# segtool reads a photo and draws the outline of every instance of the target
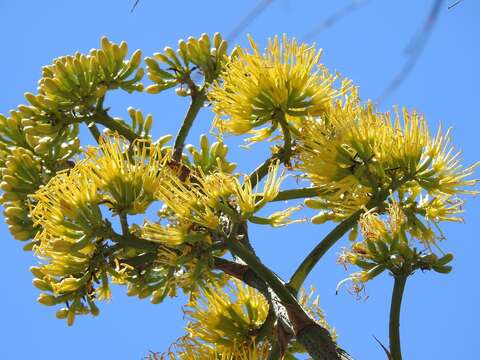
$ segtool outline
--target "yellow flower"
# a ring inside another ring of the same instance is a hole
[[[418,209],[425,211],[425,217],[427,221],[431,221],[438,224],[441,221],[463,222],[463,218],[457,215],[463,213],[463,207],[464,201],[456,197],[446,194],[442,194],[435,197],[430,197],[428,194],[420,198],[418,205]]]
[[[273,227],[280,227],[288,225],[293,223],[302,222],[306,221],[306,219],[300,219],[294,220],[290,218],[293,213],[302,209],[302,206],[298,206],[294,207],[290,207],[280,211],[275,212],[267,218],[260,217],[254,216],[250,218],[250,221],[257,224],[267,224]]]
[[[91,149],[87,152],[88,158],[86,164],[95,175],[95,181],[100,191],[106,195],[106,203],[113,207],[117,212],[123,211],[132,214],[143,213],[146,209],[155,199],[154,194],[161,183],[163,174],[162,170],[167,160],[167,154],[163,153],[160,147],[147,140],[138,140],[129,145],[125,139],[116,135],[112,137],[105,137],[101,139],[98,149]]]
[[[201,297],[188,305],[186,312],[189,322],[186,328],[187,334],[172,345],[169,352],[153,359],[168,359],[233,360],[266,360],[269,356],[270,342],[256,338],[255,332],[264,322],[268,313],[268,304],[263,295],[239,281],[235,280],[226,288],[216,285],[204,290]],[[325,320],[325,316],[319,305],[319,298],[314,296],[314,291],[312,287],[308,292],[302,289],[299,298],[299,302],[313,319],[329,331],[335,339],[335,331],[330,329]],[[286,350],[286,356],[288,359],[303,348],[293,341]]]
[[[179,218],[187,222],[193,222],[210,229],[216,229],[219,224],[219,219],[212,205],[215,206],[217,202],[217,196],[223,193],[222,187],[215,189],[222,192],[211,197],[201,191],[205,183],[205,179],[199,176],[194,178],[195,182],[181,180],[176,172],[172,171],[164,171],[164,181],[159,186],[155,194],[156,198],[164,202],[175,214]]]
[[[235,203],[240,207],[242,214],[247,218],[252,214],[261,209],[265,205],[276,197],[279,193],[281,184],[284,178],[283,174],[279,176],[278,172],[280,164],[278,161],[270,165],[264,183],[262,192],[255,191],[252,186],[251,180],[248,176],[244,176],[242,185],[237,178],[232,177],[232,193]]]
[[[256,344],[253,331],[259,328],[265,320],[268,313],[268,304],[264,297],[254,289],[234,280],[227,289],[216,286],[205,289],[200,298],[188,306],[186,313],[190,321],[186,328],[190,337],[195,339],[203,344],[212,348],[226,359],[232,358],[237,359],[236,354],[251,354],[257,351],[266,351],[260,344]],[[238,357],[242,359],[257,359],[257,357]],[[258,357],[262,359],[266,357]]]
[[[158,242],[166,245],[175,246],[184,243],[188,236],[191,225],[190,223],[170,224],[164,226],[158,223],[154,223],[146,220],[144,226],[142,230],[142,238],[148,239],[149,241]]]
[[[260,349],[256,347],[244,348],[237,346],[231,351],[225,352],[220,351],[213,345],[203,343],[192,338],[187,335],[172,345],[170,351],[166,354],[149,356],[147,359],[152,360],[215,360],[266,360],[268,355],[267,344],[263,345]]]
[[[77,244],[77,251],[87,246],[95,228],[100,224],[102,217],[98,204],[99,197],[96,186],[92,179],[94,174],[81,166],[74,169],[57,173],[45,186],[37,191],[32,197],[37,203],[31,211],[31,215],[35,225],[41,227],[35,238],[40,243],[38,248],[44,251],[51,251],[67,253],[71,250],[67,245]]]
[[[163,181],[159,186],[156,193],[157,199],[163,201],[176,215],[180,219],[186,222],[192,222],[210,229],[216,229],[219,224],[219,217],[222,211],[239,212],[246,220],[268,202],[274,199],[278,194],[283,177],[277,175],[280,164],[276,162],[270,166],[263,188],[263,192],[256,192],[253,188],[249,176],[243,176],[243,185],[236,176],[218,171],[207,175],[201,172],[190,176],[188,180],[182,181],[175,171],[164,170]]]
[[[476,184],[476,180],[466,180],[473,172],[478,163],[463,169],[459,159],[460,154],[455,152],[449,141],[449,131],[442,135],[441,128],[436,136],[432,139],[425,119],[415,111],[409,112],[404,109],[401,116],[396,109],[392,120],[392,114],[376,112],[371,102],[362,108],[356,100],[347,98],[343,103],[338,100],[325,117],[305,119],[300,132],[297,168],[304,171],[306,175],[319,190],[320,200],[309,200],[306,205],[326,211],[316,221],[320,223],[328,219],[340,220],[361,208],[379,191],[405,191],[416,183],[424,190],[435,196],[439,194],[469,194],[474,193],[463,188]]]
[[[297,118],[309,115],[315,116],[324,114],[332,99],[346,92],[348,88],[348,82],[343,82],[342,89],[338,90],[333,87],[337,77],[332,75],[319,63],[321,52],[317,52],[314,47],[303,44],[299,45],[295,39],[289,40],[284,34],[282,43],[277,37],[270,39],[265,53],[261,54],[255,42],[249,38],[252,51],[245,49],[237,49],[237,53],[226,65],[225,70],[221,73],[219,81],[212,86],[209,97],[213,104],[213,110],[216,114],[215,126],[221,131],[237,135],[244,134],[259,126],[272,122],[271,129],[265,128],[251,140],[256,141],[268,137],[278,126],[280,121],[285,121],[285,115],[291,124]]]
[[[440,127],[436,136],[427,145],[422,158],[422,165],[417,170],[418,184],[430,193],[457,194],[476,194],[477,192],[464,189],[466,187],[472,186],[476,184],[478,180],[466,180],[466,178],[472,175],[475,168],[479,166],[480,161],[464,169],[461,163],[461,152],[456,150],[450,143],[450,136],[451,128],[443,135]]]

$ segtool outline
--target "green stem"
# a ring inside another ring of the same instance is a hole
[[[291,134],[288,123],[283,112],[280,112],[277,117],[279,123],[282,130],[284,143],[283,150],[284,148],[284,160],[286,164],[289,164],[289,161],[292,154],[292,139]]]
[[[276,275],[269,269],[253,254],[235,238],[228,237],[226,241],[227,248],[235,255],[242,259],[259,277],[269,285],[283,302],[293,304],[297,302],[293,295]]]
[[[297,269],[290,280],[289,285],[297,292],[310,272],[327,251],[349,230],[354,226],[359,219],[362,213],[380,205],[386,200],[391,191],[395,191],[399,186],[409,180],[409,178],[404,178],[399,182],[390,187],[375,194],[365,206],[364,208],[357,211],[338,225],[310,252]]]
[[[253,254],[242,244],[236,238],[235,233],[237,232],[233,231],[234,236],[230,236],[226,238],[226,245],[233,255],[237,256],[245,262],[273,291],[290,316],[294,316],[290,320],[296,332],[297,340],[303,345],[314,360],[336,360],[343,359],[336,345],[331,338],[329,332],[313,321],[305,312],[295,297],[281,279],[277,276],[269,269]]]
[[[206,94],[204,89],[198,90],[193,90],[191,96],[192,100],[189,108],[184,118],[181,128],[180,128],[175,140],[174,147],[173,160],[180,161],[181,159],[185,141],[195,119],[199,111],[203,105],[206,99]]]
[[[97,144],[101,136],[101,134],[97,126],[93,122],[89,124],[87,124],[87,126],[90,132],[94,138],[97,142]]]
[[[283,201],[288,200],[296,199],[307,198],[318,196],[318,194],[320,190],[320,188],[316,187],[310,187],[308,188],[292,189],[281,191],[278,194],[271,202]]]
[[[253,187],[257,185],[267,174],[270,166],[274,161],[279,160],[288,164],[292,153],[292,140],[290,131],[284,115],[282,112],[277,118],[282,129],[284,136],[284,145],[278,152],[273,154],[255,169],[249,176],[252,186]]]
[[[278,159],[278,155],[274,154],[257,167],[249,176],[250,180],[251,180],[252,188],[256,186],[266,175],[268,171],[270,165],[274,160]]]
[[[100,110],[93,116],[91,120],[104,126],[112,130],[117,132],[131,142],[135,141],[138,137],[138,135],[123,124],[110,117],[105,110]]]
[[[310,272],[326,252],[350,229],[353,227],[360,217],[364,210],[359,210],[353,214],[335,227],[330,233],[326,235],[320,243],[310,252],[297,269],[291,278],[289,284],[297,293]]]
[[[402,275],[394,275],[394,284],[391,302],[390,313],[389,330],[390,352],[391,358],[394,360],[401,360],[402,358],[401,352],[400,335],[400,313],[402,300],[406,282],[408,276]]]
[[[118,244],[126,247],[130,247],[149,252],[157,253],[158,249],[158,245],[130,234],[127,236],[121,235],[115,232],[109,222],[105,226],[98,230],[99,235],[105,238],[109,238],[114,242]]]

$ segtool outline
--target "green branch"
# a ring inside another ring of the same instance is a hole
[[[269,269],[253,254],[243,245],[237,240],[235,231],[233,231],[233,236],[226,237],[226,246],[233,254],[241,259],[270,287],[286,309],[295,331],[297,339],[307,350],[314,360],[339,360],[344,358],[334,342],[331,338],[329,332],[318,324],[307,315],[295,297],[289,290],[282,280]]]
[[[309,198],[317,196],[320,190],[320,188],[316,187],[310,187],[308,188],[292,189],[281,191],[278,194],[271,202],[283,201],[288,200],[305,198]]]
[[[323,256],[344,234],[354,226],[359,219],[362,213],[376,207],[381,205],[386,200],[390,193],[394,191],[403,184],[411,179],[410,175],[397,182],[385,190],[380,191],[375,194],[365,206],[364,208],[357,211],[338,225],[328,234],[324,238],[306,257],[294,273],[290,280],[289,285],[297,292],[313,268]]]
[[[173,160],[180,161],[181,159],[185,141],[192,126],[193,122],[204,103],[206,99],[205,89],[203,88],[200,90],[196,90],[196,86],[195,88],[191,89],[192,93],[191,97],[192,101],[177,135],[175,140],[174,147]]]
[[[291,134],[283,112],[282,115],[278,115],[277,119],[282,129],[284,136],[284,144],[282,148],[277,152],[273,154],[255,169],[249,176],[252,186],[253,187],[257,185],[267,174],[270,166],[274,161],[279,160],[287,164],[289,163],[290,158],[292,154],[292,141]]]
[[[294,273],[289,282],[291,288],[298,292],[301,286],[310,272],[327,251],[350,229],[355,225],[363,211],[364,210],[359,210],[353,214],[335,227],[330,233],[326,235],[320,243],[309,253]]]
[[[115,232],[110,222],[105,221],[105,225],[101,228],[97,230],[98,236],[110,239],[114,242],[118,244],[126,247],[130,247],[149,252],[157,253],[158,249],[158,245],[138,237],[132,234],[128,233],[128,236],[122,235]]]
[[[94,122],[89,123],[91,124],[87,124],[87,126],[90,132],[97,143],[98,143],[99,139],[101,138],[101,134],[98,128]]]
[[[95,113],[95,115],[90,118],[90,120],[106,127],[113,131],[117,132],[131,142],[135,141],[139,136],[124,124],[112,118],[108,114],[105,110],[100,110]]]
[[[402,300],[406,282],[408,276],[402,274],[400,275],[394,275],[394,285],[392,294],[390,311],[389,330],[390,352],[391,358],[394,360],[401,360],[402,358],[401,352],[400,335],[400,313]]]
[[[286,164],[289,164],[290,158],[292,154],[292,138],[288,122],[287,121],[283,112],[280,112],[277,117],[277,119],[279,123],[282,130],[284,143],[283,149],[284,151],[284,160]]]

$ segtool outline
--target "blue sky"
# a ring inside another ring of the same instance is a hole
[[[126,40],[132,51],[139,48],[148,56],[168,45],[174,47],[179,39],[217,31],[227,34],[258,1],[211,1],[171,2],[141,0],[136,10],[131,14],[132,1],[107,0],[61,1],[11,1],[1,0],[0,5],[2,55],[0,59],[0,113],[6,113],[24,101],[22,93],[35,90],[42,66],[59,56],[98,47],[102,34],[117,42]],[[0,283],[0,359],[141,359],[149,350],[162,351],[182,333],[183,320],[180,308],[184,301],[182,297],[158,305],[126,296],[123,289],[116,289],[111,303],[102,304],[99,318],[80,317],[72,328],[55,318],[53,310],[35,302],[38,292],[31,284],[32,277],[27,268],[38,261],[9,236],[5,223],[0,223],[3,279]],[[386,109],[395,104],[417,109],[425,114],[432,128],[453,126],[453,142],[463,151],[465,164],[470,164],[478,159],[480,124],[478,117],[480,71],[479,22],[480,2],[465,0],[448,11],[446,2],[424,53],[409,77],[381,108]],[[448,277],[433,273],[418,273],[408,281],[401,319],[404,359],[457,359],[474,357],[480,319],[476,301],[480,298],[478,283],[478,232],[480,200],[472,197],[466,204],[465,224],[454,224],[443,227],[447,238],[441,245],[444,250],[455,253],[454,270]],[[359,86],[362,99],[377,99],[393,76],[406,60],[404,49],[425,19],[433,1],[404,0],[400,2],[372,0],[315,37],[316,44],[324,49],[323,61],[328,67],[352,79]],[[367,286],[368,300],[357,301],[344,290],[335,296],[335,285],[348,274],[334,260],[345,240],[329,252],[306,281],[318,290],[329,322],[337,329],[340,344],[357,359],[383,359],[384,355],[373,336],[388,344],[388,309],[392,280],[386,273]],[[269,36],[285,33],[300,38],[349,1],[275,0],[236,41],[245,45],[247,31],[263,46]],[[301,224],[279,229],[252,226],[252,239],[260,257],[282,277],[288,278],[306,253],[315,246],[330,227]],[[133,106],[154,115],[154,134],[175,133],[188,103],[172,93],[159,95],[114,93],[107,99],[113,116],[125,116],[127,106]],[[239,139],[231,139],[230,159],[241,164],[240,169],[248,172],[267,155],[261,145],[249,151],[238,149]],[[208,109],[204,109],[188,140],[195,144],[200,133],[208,131],[212,116]]]

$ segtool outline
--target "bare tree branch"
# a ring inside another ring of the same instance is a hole
[[[255,20],[255,18],[259,16],[274,0],[260,0],[257,4],[234,28],[225,38],[230,42],[237,38],[249,24]]]
[[[133,12],[137,6],[139,4],[140,0],[135,0],[135,1],[132,7],[131,12]]]
[[[459,0],[450,5],[448,7],[449,10],[462,2],[462,0]]]
[[[309,32],[304,35],[303,40],[311,40],[321,32],[333,26],[334,25],[345,16],[357,9],[367,4],[371,0],[352,0],[351,2],[328,17],[317,26]]]
[[[431,10],[419,32],[413,37],[406,49],[406,52],[409,56],[408,60],[386,88],[378,99],[378,103],[382,103],[404,82],[418,61],[425,47],[439,16],[440,11],[445,0],[436,0],[432,6]]]

